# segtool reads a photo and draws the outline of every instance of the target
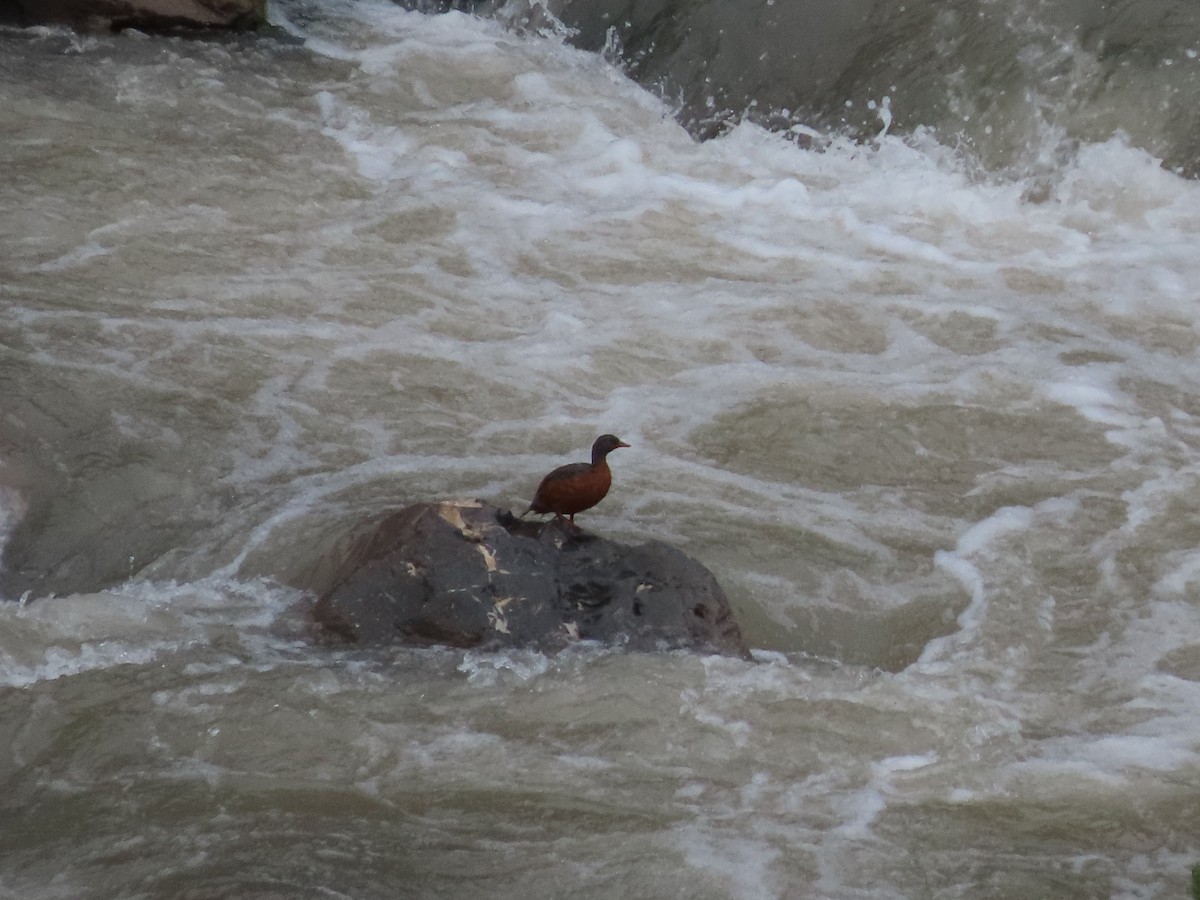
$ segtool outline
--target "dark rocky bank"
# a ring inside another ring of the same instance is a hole
[[[42,25],[64,25],[84,32],[117,31],[130,28],[151,32],[197,29],[218,29],[247,30],[257,28],[266,23],[266,0],[0,0],[0,22],[26,27]]]

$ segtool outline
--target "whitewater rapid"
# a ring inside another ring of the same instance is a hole
[[[1200,602],[1200,411],[1197,380],[1200,189],[1127,136],[1081,143],[1048,173],[995,172],[930,128],[898,133],[881,105],[869,141],[821,132],[811,145],[747,122],[697,143],[665,102],[600,56],[467,14],[423,15],[380,2],[278,3],[272,17],[284,35],[241,41],[2,31],[0,367],[0,722],[0,892],[24,897],[351,896],[913,897],[1182,897],[1200,853]],[[609,496],[580,523],[619,540],[667,539],[711,567],[730,594],[757,661],[635,655],[584,646],[558,656],[442,650],[334,651],[311,643],[297,581],[355,522],[414,500],[476,496],[517,507],[550,467],[577,457],[606,430],[627,439]]]

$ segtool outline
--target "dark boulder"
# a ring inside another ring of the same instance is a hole
[[[476,501],[420,504],[395,512],[353,542],[339,566],[331,588],[315,603],[314,616],[325,634],[361,644],[441,644],[462,647],[530,647],[552,652],[580,640],[593,640],[640,650],[686,649],[704,653],[747,656],[748,652],[724,592],[707,569],[678,550],[657,541],[637,546],[619,544],[557,522],[541,523],[518,520],[509,511]]]

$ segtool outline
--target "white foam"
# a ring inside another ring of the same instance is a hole
[[[958,631],[946,637],[936,639],[928,643],[921,655],[919,665],[926,666],[936,664],[955,649],[970,644],[983,626],[988,610],[987,582],[981,569],[970,557],[992,552],[994,546],[1012,533],[1022,533],[1031,530],[1035,520],[1034,510],[1023,507],[1007,507],[997,511],[990,517],[974,525],[960,536],[954,551],[938,551],[933,558],[938,567],[954,577],[968,591],[970,602],[957,618]]]
[[[458,667],[459,671],[466,674],[470,683],[489,686],[497,684],[506,679],[513,678],[519,681],[528,681],[545,674],[550,669],[550,659],[546,654],[535,651],[518,649],[485,652],[475,651],[466,651]]]
[[[698,823],[691,823],[675,827],[674,832],[675,843],[683,852],[685,865],[705,873],[706,878],[720,884],[739,900],[766,900],[779,897],[780,887],[771,876],[772,865],[780,857],[780,851],[767,840],[741,837]]]
[[[1104,425],[1125,429],[1145,427],[1145,420],[1128,412],[1131,405],[1108,385],[1077,381],[1047,384],[1042,391],[1048,399],[1076,409],[1086,418]]]
[[[96,242],[91,241],[76,248],[57,258],[38,265],[37,270],[47,272],[58,272],[83,266],[93,259],[106,256],[112,253],[110,249]]]
[[[414,141],[401,130],[393,126],[373,124],[366,110],[349,107],[328,91],[321,91],[316,96],[320,113],[326,124],[321,132],[337,141],[356,162],[359,173],[368,180],[382,182],[404,177],[403,170],[396,164],[413,151]]]
[[[1153,586],[1153,590],[1156,594],[1165,595],[1180,595],[1185,594],[1190,586],[1200,582],[1200,550],[1182,553],[1182,561],[1175,565],[1169,572],[1158,579]]]
[[[188,585],[134,583],[102,593],[43,598],[29,603],[0,603],[0,684],[24,686],[118,666],[144,666],[182,651],[196,641],[207,642],[211,635],[236,627],[243,640],[253,643],[264,637],[263,646],[279,642],[264,633],[296,598],[295,592],[261,585],[214,580]]]
[[[163,642],[148,645],[106,640],[97,642],[84,642],[73,648],[51,646],[43,650],[40,661],[30,664],[17,663],[8,653],[0,653],[0,682],[9,687],[25,687],[44,681],[50,681],[91,671],[125,665],[146,665],[160,656],[177,648],[178,644]]]
[[[872,826],[880,814],[887,808],[888,800],[896,791],[893,782],[895,775],[924,768],[938,762],[938,753],[890,757],[871,764],[871,779],[865,786],[841,798],[837,803],[842,819],[836,830],[841,837],[864,840],[871,837]]]
[[[974,525],[961,535],[955,549],[955,556],[965,556],[979,553],[1006,536],[1014,532],[1026,531],[1032,526],[1034,514],[1032,509],[1024,507],[1006,507],[998,510],[986,519]]]

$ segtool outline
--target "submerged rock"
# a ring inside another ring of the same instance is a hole
[[[461,647],[531,647],[553,652],[579,640],[594,640],[641,650],[687,649],[705,653],[745,656],[749,654],[724,592],[708,570],[678,550],[657,541],[637,546],[620,544],[556,522],[538,523],[517,520],[510,511],[477,501],[418,504],[393,513],[353,543],[339,564],[333,587],[318,600],[313,614],[325,633],[360,644],[442,644]]]
[[[11,21],[23,26],[44,25],[65,25],[85,31],[114,31],[131,28],[147,31],[171,30],[185,28],[226,29],[254,29],[266,23],[266,0],[0,0],[0,21]]]

